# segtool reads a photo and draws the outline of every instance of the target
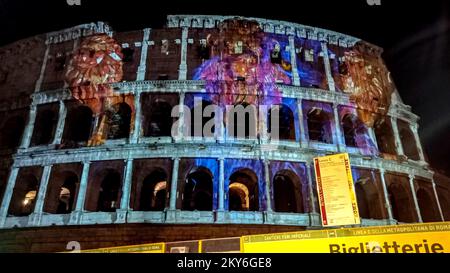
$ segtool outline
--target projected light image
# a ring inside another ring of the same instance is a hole
[[[236,237],[254,234],[322,229],[322,207],[315,159],[345,155],[345,175],[335,175],[346,183],[344,189],[353,182],[347,175],[352,172],[356,198],[352,198],[352,224],[366,227],[442,221],[450,210],[445,206],[447,188],[434,186],[434,176],[423,150],[418,132],[419,117],[402,100],[382,57],[380,47],[346,34],[286,21],[230,16],[192,15],[168,15],[166,27],[156,28],[150,25],[131,31],[116,31],[103,22],[80,25],[28,38],[0,48],[0,59],[9,69],[7,76],[0,67],[0,87],[5,95],[19,89],[20,96],[3,97],[0,119],[0,143],[4,149],[0,166],[0,229],[13,238],[30,240],[8,248],[29,250],[64,251],[68,241],[76,241],[81,237],[83,250],[147,243],[173,242],[157,251],[198,251],[199,245],[178,245],[174,242]],[[214,251],[237,250],[228,245],[216,244]],[[16,80],[23,69],[29,76],[20,81]],[[51,244],[45,240],[50,232],[55,242]],[[98,241],[98,228],[107,234]]]

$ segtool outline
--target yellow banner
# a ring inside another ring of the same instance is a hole
[[[360,220],[358,208],[351,171],[349,155],[345,153],[328,156],[320,157],[314,159],[314,167],[316,176],[317,190],[319,201],[322,224],[324,227],[336,226],[355,225],[360,224]]]
[[[81,253],[164,253],[165,251],[165,243],[158,243],[154,244],[146,244],[140,245],[124,246],[118,247],[106,248],[87,250],[81,251]]]
[[[299,232],[261,235],[245,236],[241,238],[241,252],[248,253],[450,253],[450,222],[442,223],[418,224],[361,228],[337,229],[319,230]]]

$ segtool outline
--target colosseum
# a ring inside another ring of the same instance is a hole
[[[382,49],[360,39],[332,31],[289,22],[231,16],[169,15],[165,28],[115,32],[106,22],[91,23],[24,39],[0,48],[0,129],[0,250],[4,252],[31,252],[64,251],[69,241],[78,241],[85,249],[158,242],[170,242],[322,228],[312,158],[339,153],[349,153],[362,226],[392,225],[450,220],[450,179],[433,171],[427,162],[418,134],[419,118],[401,99],[389,72],[381,57]],[[243,106],[244,116],[234,112],[228,116],[227,106]],[[216,117],[225,116],[218,124]],[[201,130],[209,124],[210,130]]]

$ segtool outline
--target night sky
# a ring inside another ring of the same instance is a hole
[[[112,0],[81,0],[81,6],[68,6],[65,0],[0,0],[0,46],[19,39],[84,23],[99,21],[106,21],[117,31],[141,29],[145,27],[159,28],[164,25],[167,14],[193,14],[238,15],[289,21],[333,30],[354,36],[385,48],[384,57],[404,102],[412,107],[413,112],[421,117],[419,131],[425,150],[433,167],[450,175],[450,82],[450,21],[449,12],[450,0],[405,1],[381,0],[381,6],[369,6],[365,0],[348,0],[320,1],[288,0],[271,2],[235,0],[222,1],[204,0],[167,0],[159,1],[158,6],[152,6],[157,1],[129,0],[124,1]]]

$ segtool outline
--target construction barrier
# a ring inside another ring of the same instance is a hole
[[[284,233],[255,235],[230,238],[150,244],[105,248],[80,251],[84,253],[214,253],[234,253],[238,252],[245,253],[450,253],[450,222],[440,222],[438,223],[416,224],[408,224],[404,225],[355,228],[327,229]]]

